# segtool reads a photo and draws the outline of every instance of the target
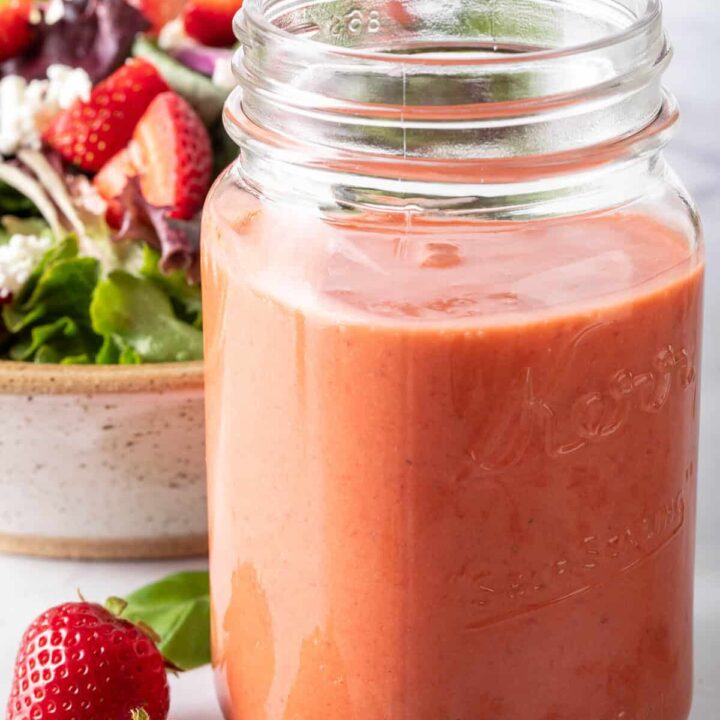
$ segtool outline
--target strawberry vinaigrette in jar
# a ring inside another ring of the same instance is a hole
[[[692,202],[662,156],[678,110],[660,82],[670,55],[657,0],[456,2],[247,0],[235,23],[243,47],[235,61],[240,84],[226,107],[226,124],[242,152],[216,185],[206,206],[202,236],[214,662],[224,713],[233,720],[687,720],[692,688],[692,594],[703,267],[700,226]]]

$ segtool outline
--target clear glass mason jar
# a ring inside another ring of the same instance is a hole
[[[217,183],[206,206],[203,239],[214,661],[225,715],[236,720],[684,720],[690,711],[692,678],[692,590],[703,263],[699,223],[694,206],[661,154],[678,112],[660,80],[670,56],[657,0],[334,0],[247,0],[235,23],[243,48],[234,62],[241,86],[226,104],[226,125],[240,147],[239,159]]]

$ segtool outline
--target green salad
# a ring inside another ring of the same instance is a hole
[[[198,263],[200,213],[211,182],[237,152],[226,138],[220,119],[225,98],[233,85],[230,63],[233,47],[207,47],[184,31],[182,17],[147,18],[140,3],[123,0],[27,0],[33,14],[27,16],[28,37],[9,57],[0,51],[0,360],[71,364],[132,364],[199,360],[202,356],[202,313]]]

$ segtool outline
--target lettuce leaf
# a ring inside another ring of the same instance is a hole
[[[160,269],[160,253],[146,244],[143,248],[143,262],[140,273],[166,294],[171,301],[176,314],[179,318],[197,328],[202,330],[202,313],[201,290],[199,285],[189,283],[185,272],[178,270],[168,273],[163,273]]]
[[[40,280],[46,270],[54,265],[56,262],[77,257],[78,253],[78,247],[76,238],[72,235],[69,235],[60,242],[49,250],[38,264],[23,287],[17,294],[12,305],[13,312],[21,313],[21,308],[27,305],[29,299],[36,291]]]
[[[12,74],[22,75],[27,80],[45,78],[49,65],[62,64],[85,69],[94,84],[105,78],[121,65],[129,55],[136,36],[149,28],[150,24],[141,12],[124,0],[64,0],[64,14],[60,20],[51,24],[46,21],[44,15],[34,29],[35,41],[24,54],[0,64],[0,76]]]
[[[142,359],[137,352],[127,347],[123,349],[112,336],[105,336],[101,349],[96,357],[96,364],[101,365],[112,365],[116,364],[125,365],[142,363]]]
[[[29,336],[15,344],[10,351],[10,357],[14,360],[26,361],[33,360],[39,363],[83,364],[94,363],[94,349],[97,344],[97,340],[89,329],[81,327],[77,322],[67,316],[49,323],[33,327]]]
[[[74,236],[69,236],[48,251],[12,303],[2,306],[2,318],[10,337],[7,353],[11,359],[36,362],[93,363],[101,341],[92,330],[89,311],[90,302],[99,278],[99,264],[94,258],[78,257],[77,242]]]
[[[96,333],[112,340],[114,349],[106,339],[100,355],[101,360],[105,361],[117,355],[119,363],[133,362],[138,358],[144,362],[167,362],[197,360],[202,358],[202,332],[176,317],[170,298],[148,278],[134,276],[124,271],[115,271],[99,283],[95,291],[90,308],[93,327]]]
[[[135,364],[145,362],[166,362],[202,359],[200,288],[188,283],[182,271],[164,275],[159,268],[159,253],[146,245],[143,251],[143,261],[137,276],[123,270],[114,270],[105,277],[98,259],[79,254],[77,238],[70,234],[47,252],[12,302],[1,306],[0,355],[14,360],[41,363],[60,363]]]
[[[27,283],[12,304],[3,308],[3,317],[9,331],[16,334],[30,327],[40,320],[68,317],[89,326],[89,307],[91,298],[99,277],[99,269],[97,261],[91,257],[65,257],[54,258],[38,273],[34,286],[28,296]]]

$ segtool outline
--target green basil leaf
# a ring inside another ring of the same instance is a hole
[[[127,605],[121,616],[133,622],[147,624],[161,639],[158,646],[165,657],[180,669],[188,670],[208,664],[210,660],[210,601],[208,572],[181,572],[136,591],[126,598]]]

